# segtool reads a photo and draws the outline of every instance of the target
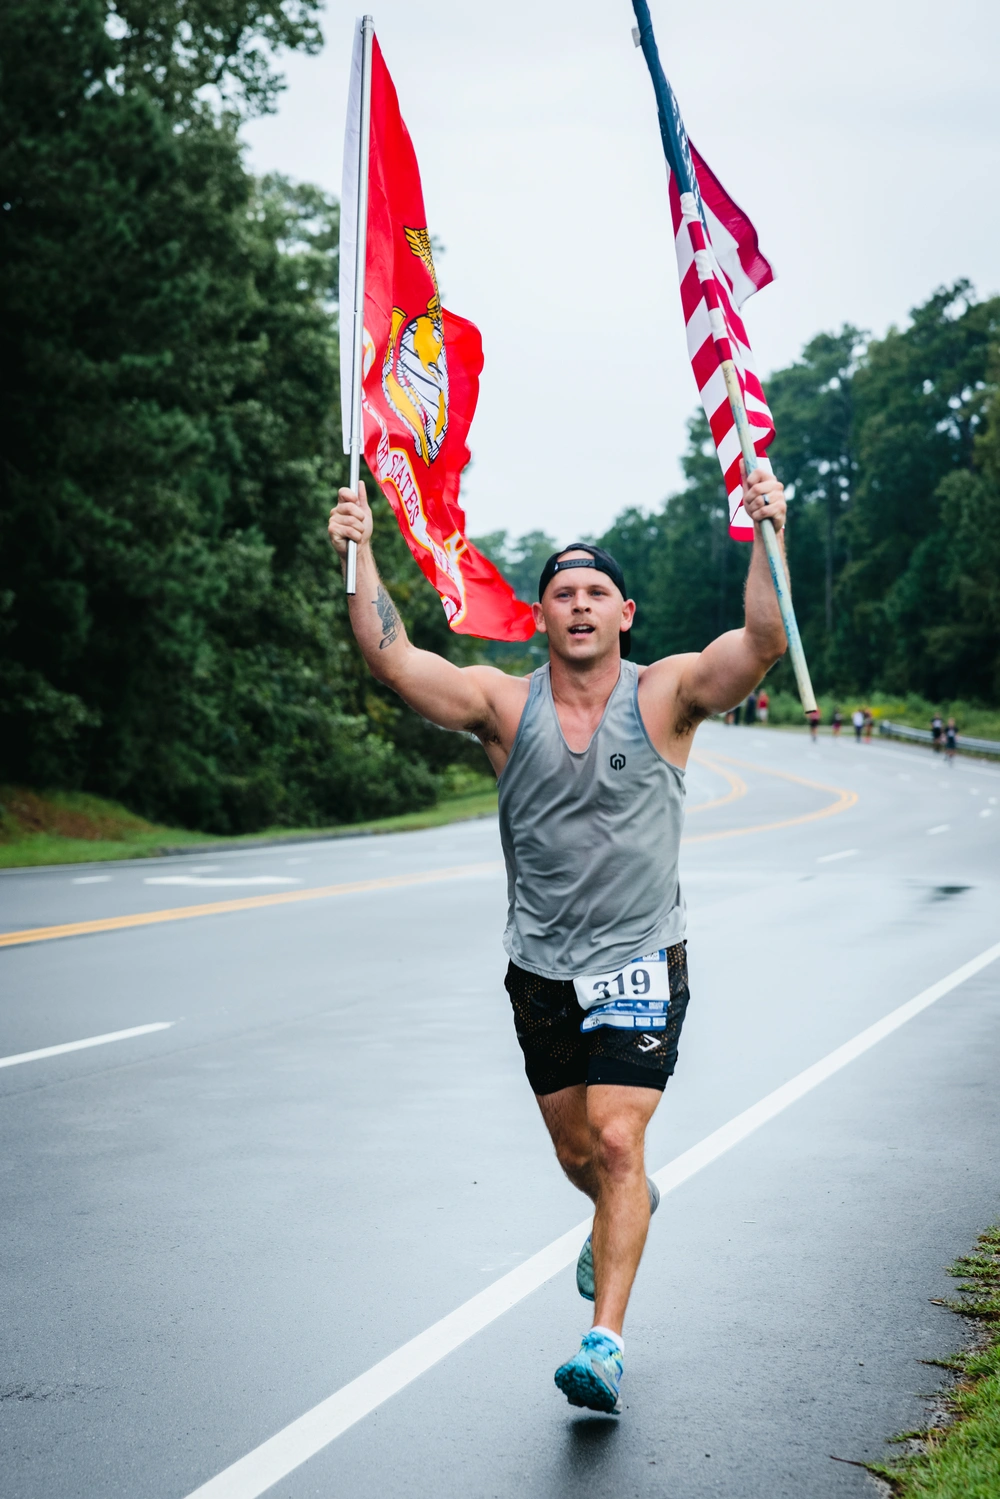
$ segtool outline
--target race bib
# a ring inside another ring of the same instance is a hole
[[[602,1026],[629,1029],[655,1030],[666,1028],[670,997],[669,972],[666,948],[654,953],[633,959],[619,969],[608,973],[581,976],[573,981],[578,1003],[587,1013],[580,1027],[583,1032]]]

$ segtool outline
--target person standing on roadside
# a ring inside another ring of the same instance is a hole
[[[816,743],[818,738],[818,734],[821,718],[820,710],[817,708],[810,711],[808,715],[810,738],[811,742]]]
[[[831,729],[834,738],[839,738],[843,722],[843,717],[839,709],[835,707],[831,721]]]
[[[756,694],[752,691],[746,699],[745,710],[745,724],[752,725],[756,722],[758,701]]]
[[[874,718],[870,709],[865,708],[863,715],[863,731],[865,742],[870,743],[874,722]]]
[[[594,1304],[593,1325],[576,1353],[556,1370],[555,1382],[573,1405],[620,1413],[624,1316],[659,1191],[645,1175],[644,1134],[673,1068],[688,999],[684,905],[677,874],[688,756],[699,723],[743,700],[787,648],[759,524],[769,517],[780,535],[787,514],[783,487],[759,468],[744,482],[744,505],[756,528],[746,587],[744,626],[721,636],[700,652],[678,654],[641,667],[627,660],[635,608],[617,560],[601,548],[577,542],[551,555],[542,570],[533,612],[536,628],[548,638],[549,662],[522,678],[483,664],[464,668],[412,644],[377,569],[371,547],[372,517],[362,484],[357,493],[342,488],[328,530],[343,566],[350,540],[357,544],[357,592],[347,600],[352,628],[370,672],[433,724],[478,736],[499,780],[499,821],[508,878],[508,915],[504,944],[510,959],[506,982],[527,1077],[566,1176],[595,1203],[593,1230],[578,1255],[577,1289]],[[523,1379],[524,1353],[515,1365]]]
[[[942,718],[939,713],[935,713],[932,718],[930,728],[933,748],[936,753],[940,753],[944,734],[944,726]]]
[[[945,749],[946,759],[950,762],[954,760],[957,744],[957,740],[958,736],[957,732],[956,721],[954,717],[949,717],[944,732]]]
[[[852,713],[851,719],[855,734],[855,742],[860,744],[865,720],[865,716],[859,706]]]
[[[766,725],[768,721],[769,707],[769,696],[762,685],[757,697],[757,712],[758,718],[762,725]]]

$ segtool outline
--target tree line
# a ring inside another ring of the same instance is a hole
[[[347,474],[339,443],[336,306],[338,203],[316,187],[247,172],[238,135],[243,121],[275,106],[280,49],[318,49],[317,0],[183,0],[8,0],[0,15],[0,780],[42,787],[78,787],[114,797],[147,816],[216,832],[357,820],[432,803],[453,766],[479,764],[477,746],[427,726],[366,675],[350,634],[341,585],[325,536],[325,516]],[[996,397],[999,306],[959,283],[915,310],[910,325],[875,341],[850,328],[812,340],[799,360],[767,382],[778,431],[772,458],[791,495],[789,543],[798,615],[818,686],[1000,698],[1000,413]],[[740,619],[747,550],[727,539],[723,487],[703,419],[691,421],[683,489],[651,513],[627,508],[600,540],[620,557],[638,604],[636,659],[696,648]],[[482,656],[519,671],[545,658],[542,645],[494,647],[452,635],[382,501],[376,498],[379,563],[414,640],[464,663]],[[480,539],[527,600],[555,539],[536,533]]]
[[[798,360],[765,381],[777,433],[769,454],[789,497],[787,542],[796,610],[815,685],[825,693],[915,693],[932,700],[963,698],[990,706],[1000,699],[1000,298],[978,300],[967,281],[938,291],[912,312],[908,325],[876,340],[849,326],[811,339]],[[598,540],[620,559],[638,608],[633,636],[635,658],[646,662],[672,652],[699,650],[714,636],[741,623],[747,549],[729,540],[727,501],[706,421],[700,412],[689,424],[683,488],[650,513],[635,506],[624,510]],[[537,531],[516,539],[501,531],[482,538],[486,550],[525,586],[556,541]],[[783,661],[773,673],[773,687],[795,691],[790,662]]]
[[[276,48],[317,49],[316,0],[184,0],[7,0],[0,12],[0,364],[2,379],[0,505],[0,779],[44,787],[80,787],[120,799],[147,816],[219,832],[387,815],[434,802],[445,768],[472,752],[463,739],[430,729],[366,676],[350,637],[342,589],[325,534],[326,514],[347,474],[340,450],[336,335],[337,203],[322,191],[274,177],[256,181],[243,164],[238,130],[245,119],[272,107],[280,82],[273,60]],[[471,644],[454,637],[386,513],[379,517],[380,562],[415,640],[465,660]]]

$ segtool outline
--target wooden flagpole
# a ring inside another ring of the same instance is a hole
[[[374,30],[372,15],[366,14],[362,20],[362,58],[358,173],[357,190],[354,293],[354,306],[349,489],[357,494],[360,479],[360,465],[363,449],[362,383],[363,377],[363,347],[370,135],[372,42]],[[352,597],[356,592],[357,568],[357,543],[348,541],[345,575],[345,592]]]

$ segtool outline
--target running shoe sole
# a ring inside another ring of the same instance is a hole
[[[571,1405],[611,1414],[619,1414],[622,1409],[621,1399],[594,1371],[581,1361],[575,1360],[557,1369],[554,1377],[556,1385],[564,1394]]]

